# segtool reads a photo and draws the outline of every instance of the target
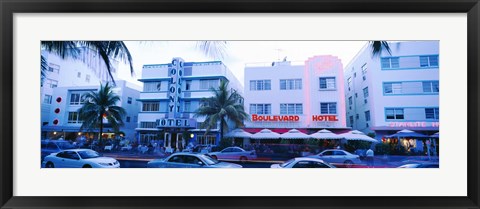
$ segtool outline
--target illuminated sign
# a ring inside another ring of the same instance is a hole
[[[312,121],[338,121],[338,119],[336,115],[312,115]]]
[[[298,122],[300,119],[300,117],[295,115],[259,115],[253,114],[252,117],[252,121],[257,122],[267,121],[268,122]]]
[[[176,119],[168,118],[164,118],[162,119],[158,119],[156,120],[156,124],[158,128],[170,127],[183,128],[188,128],[195,127],[196,125],[196,120],[192,119]]]
[[[172,62],[172,66],[169,70],[168,75],[170,78],[168,88],[168,96],[169,100],[168,107],[168,114],[169,118],[175,118],[179,116],[180,110],[181,89],[181,85],[182,83],[181,79],[183,75],[184,67],[184,63],[183,59],[179,58],[173,58]]]
[[[391,127],[439,127],[439,122],[425,122],[420,121],[416,122],[392,122],[388,123],[388,126]]]

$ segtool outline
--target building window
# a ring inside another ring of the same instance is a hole
[[[352,79],[350,76],[349,78],[347,78],[348,89],[350,92],[351,88]]]
[[[191,110],[191,102],[189,101],[185,101],[184,104],[184,112],[190,112]]]
[[[126,118],[126,122],[130,122],[130,117],[128,115]]]
[[[144,92],[160,92],[161,90],[161,82],[145,82],[144,85]]]
[[[362,74],[363,80],[366,80],[367,68],[367,64],[366,62],[363,66],[362,64],[361,70],[362,68]]]
[[[334,89],[336,88],[335,77],[321,77],[320,79],[319,77],[320,83],[320,88],[321,90],[328,89]]]
[[[366,121],[370,121],[370,111],[365,111],[365,117]]]
[[[334,102],[329,102],[331,103],[320,103],[320,110],[321,114],[337,114],[337,110],[336,105],[338,105]]]
[[[48,71],[50,72],[54,72],[58,74],[59,72],[60,66],[56,64],[50,63],[49,63],[48,67]]]
[[[271,90],[271,80],[251,80],[250,83],[250,90],[254,90],[258,91],[263,90]]]
[[[157,125],[156,122],[140,122],[140,128],[156,128]]]
[[[271,114],[271,104],[250,104],[250,114]]]
[[[133,117],[133,121],[135,124],[138,120],[138,117],[136,116]]]
[[[397,57],[392,57],[388,58],[382,58],[381,61],[382,69],[394,69],[399,68],[399,58]]]
[[[355,94],[355,98],[358,98],[358,94],[356,92]]]
[[[71,93],[70,96],[70,105],[80,105],[84,104],[84,100],[83,96],[79,93]]]
[[[351,127],[353,128],[354,120],[353,116],[349,116],[350,122]]]
[[[281,79],[280,82],[280,90],[298,90],[302,89],[302,80],[300,79]]]
[[[50,79],[46,79],[46,83],[45,81],[46,86],[49,86],[51,88],[56,88],[58,85],[58,81]]]
[[[438,67],[438,55],[432,55],[430,56],[420,56],[420,67]]]
[[[128,97],[127,99],[127,103],[130,104],[132,104],[132,97]]]
[[[423,83],[422,81],[423,91],[425,93],[438,93],[439,91],[439,82],[437,81],[424,81]]]
[[[301,104],[280,104],[280,114],[303,114],[303,105]]]
[[[439,117],[439,108],[425,108],[425,115],[426,119],[437,119],[438,121]]]
[[[85,80],[88,84],[90,81],[90,75],[87,74],[85,77]]]
[[[359,120],[359,114],[356,114],[356,119]]]
[[[79,121],[79,116],[78,112],[68,112],[68,121],[66,122],[71,123],[81,123],[81,121]]]
[[[352,105],[353,103],[353,99],[351,95],[348,100],[349,100],[349,105]]]
[[[52,95],[49,95],[45,94],[44,97],[44,102],[43,103],[47,104],[51,104],[52,100]]]
[[[207,135],[199,134],[198,136],[197,134],[196,141],[197,139],[197,144],[202,145],[216,145],[216,136],[214,135]]]
[[[386,119],[393,120],[399,120],[404,119],[404,109],[402,108],[387,108],[385,109]]]
[[[80,78],[81,78],[81,72],[77,72],[77,77]]]
[[[191,90],[191,86],[192,82],[191,80],[187,80],[185,83],[185,90]]]
[[[369,94],[368,89],[368,87],[365,87],[363,90],[364,98],[368,98]]]
[[[203,90],[207,90],[211,88],[215,88],[219,86],[219,80],[217,79],[203,79],[205,80],[200,80],[200,89]]]
[[[402,83],[398,82],[393,82],[395,83],[384,83],[383,88],[384,86],[384,94],[401,94],[402,92]]]
[[[159,110],[159,106],[160,106],[159,102],[144,102],[142,106],[142,111],[147,112],[158,112]]]

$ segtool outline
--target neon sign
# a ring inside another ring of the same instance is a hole
[[[265,121],[272,122],[298,122],[300,119],[300,117],[295,115],[262,115],[252,114],[252,121],[257,122]]]
[[[388,123],[388,126],[391,127],[439,127],[439,122],[426,122],[419,121],[415,122],[392,122]]]
[[[338,119],[336,115],[313,115],[312,117],[312,121],[338,121]]]

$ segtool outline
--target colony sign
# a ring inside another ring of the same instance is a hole
[[[182,82],[181,80],[183,75],[184,69],[184,60],[180,58],[173,58],[172,62],[172,66],[169,70],[168,75],[170,77],[168,89],[168,96],[169,100],[168,107],[168,114],[169,118],[175,118],[179,116],[180,112],[181,86]]]

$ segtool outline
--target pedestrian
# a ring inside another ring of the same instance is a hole
[[[374,165],[374,152],[370,147],[366,152],[366,156],[367,164],[369,167],[373,167]]]

